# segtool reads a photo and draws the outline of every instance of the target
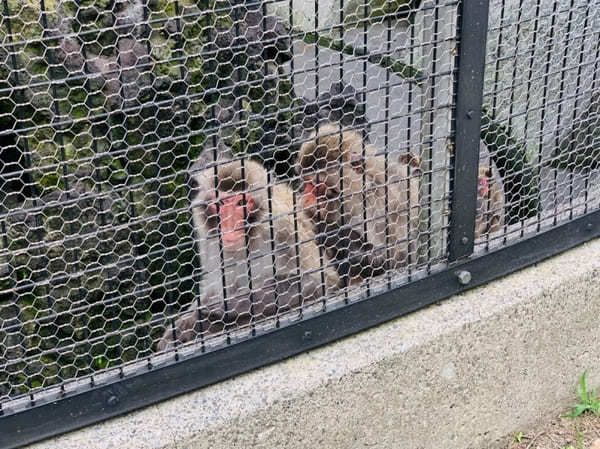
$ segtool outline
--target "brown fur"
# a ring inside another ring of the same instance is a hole
[[[341,130],[338,124],[327,124],[320,127],[300,149],[296,170],[306,180],[313,182],[324,182],[328,187],[327,200],[320,203],[318,207],[306,207],[305,213],[317,228],[324,228],[332,232],[344,225],[348,226],[373,248],[368,259],[360,259],[374,268],[384,265],[386,269],[396,269],[407,265],[409,252],[416,259],[419,216],[419,190],[420,176],[418,155],[406,154],[396,158],[388,155],[387,174],[387,224],[385,219],[386,203],[386,165],[385,156],[376,154],[376,148],[364,142],[360,134],[352,130]],[[363,199],[366,205],[367,231],[365,235]],[[346,238],[340,234],[339,239]]]
[[[158,346],[159,351],[168,348],[177,340],[182,343],[196,338],[200,329],[202,320],[208,317],[208,325],[215,329],[228,323],[240,324],[270,316],[287,309],[298,307],[304,302],[315,301],[323,296],[323,286],[326,294],[333,293],[341,284],[336,269],[327,266],[327,258],[323,259],[325,286],[321,282],[321,258],[311,223],[301,214],[295,214],[293,192],[286,184],[269,184],[266,170],[259,164],[253,161],[246,160],[226,163],[217,168],[218,184],[215,190],[215,167],[202,169],[190,175],[193,188],[192,203],[192,213],[199,252],[205,272],[201,281],[200,305],[193,304],[184,315],[175,322],[174,329],[167,329]],[[251,195],[258,211],[246,221],[248,248],[229,249],[219,244],[219,219],[207,215],[207,205],[230,194],[242,192]],[[248,259],[250,260],[251,278],[247,277]],[[271,196],[272,215],[269,210],[269,189]],[[273,249],[271,239],[271,221],[274,237]],[[224,275],[225,281],[224,286],[222,266],[226,266]],[[296,225],[298,230],[297,241],[294,234]],[[251,280],[252,290],[248,287]]]
[[[482,196],[478,190],[475,234],[475,238],[479,238],[485,235],[501,230],[504,224],[504,220],[505,198],[503,188],[499,181],[499,177],[495,175],[494,170],[490,167],[481,165],[478,170],[478,178],[487,180],[489,187],[487,195]]]

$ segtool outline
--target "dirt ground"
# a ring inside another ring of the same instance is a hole
[[[506,449],[600,449],[600,417],[594,415],[590,413],[586,413],[578,417],[574,418],[559,417],[549,422],[542,423],[536,428],[524,430],[519,434],[513,436],[511,441],[506,444]]]

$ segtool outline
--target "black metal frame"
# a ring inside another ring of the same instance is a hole
[[[452,186],[453,198],[460,198],[460,201],[454,201],[452,205],[449,236],[449,258],[451,262],[473,254],[476,211],[477,183],[483,90],[485,63],[485,52],[487,37],[489,0],[473,0],[468,2],[468,8],[462,2],[461,7],[460,41],[458,79],[456,92],[454,173]]]
[[[25,411],[3,416],[0,409],[0,448],[13,448],[85,426],[231,377],[323,345],[414,311],[542,260],[594,238],[600,237],[600,211],[592,212],[564,224],[476,258],[464,260],[473,254],[483,83],[489,0],[463,0],[460,10],[459,68],[456,92],[454,169],[452,183],[453,200],[449,234],[449,268],[396,289],[298,322],[214,351],[179,359],[177,354],[173,354],[175,361],[167,366],[155,368],[150,367],[143,373],[121,377],[109,383],[83,392],[65,395],[61,399],[33,405]],[[462,276],[459,282],[458,270],[470,273],[470,281]]]
[[[392,291],[352,304],[210,353],[203,354],[137,375],[120,379],[110,384],[29,409],[23,412],[0,418],[0,447],[10,449],[75,429],[212,384],[250,370],[270,364],[350,335],[422,308],[535,263],[587,241],[600,236],[600,211],[595,211],[565,224],[483,256],[458,264]],[[471,281],[466,285],[459,283],[457,270],[471,273]]]

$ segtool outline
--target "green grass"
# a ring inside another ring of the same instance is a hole
[[[591,412],[596,416],[600,416],[600,401],[598,398],[597,389],[588,390],[586,378],[588,372],[584,372],[581,377],[577,390],[577,394],[579,398],[579,402],[575,405],[570,413],[563,415],[565,417],[574,418],[581,415],[586,412]]]

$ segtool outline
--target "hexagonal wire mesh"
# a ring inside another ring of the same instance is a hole
[[[492,245],[502,245],[598,208],[600,197],[598,189],[600,102],[600,50],[598,43],[600,26],[599,1],[577,1],[571,2],[532,0],[520,0],[509,7],[507,1],[501,0],[490,4],[482,134],[482,147],[486,150],[482,165],[503,187],[504,219],[493,227],[501,232],[487,234],[480,243],[487,249]]]
[[[46,1],[1,0],[0,47],[0,195],[0,272],[0,405],[3,414],[13,414],[45,398],[95,386],[104,380],[175,362],[180,354],[202,354],[364,299],[447,268],[454,152],[459,2],[434,0],[229,2],[212,0]],[[596,187],[600,160],[598,1],[492,0],[485,71],[484,107],[474,235],[478,255],[600,208],[600,193]]]

